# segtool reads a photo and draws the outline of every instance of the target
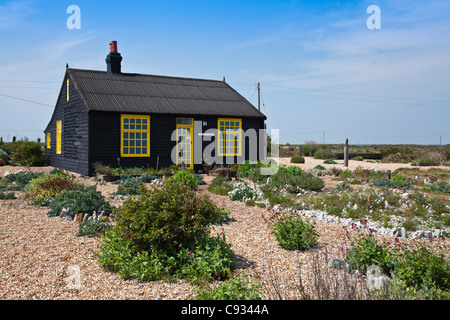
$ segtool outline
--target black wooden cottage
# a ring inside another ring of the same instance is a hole
[[[182,165],[196,170],[200,169],[203,161],[202,156],[194,155],[194,150],[214,149],[211,154],[216,163],[239,163],[246,160],[256,160],[264,157],[263,148],[265,141],[259,133],[264,131],[266,117],[256,108],[224,81],[125,73],[121,72],[121,54],[117,52],[117,43],[113,41],[106,59],[107,71],[82,70],[67,67],[64,79],[52,117],[44,132],[46,137],[46,152],[49,165],[58,168],[86,175],[94,175],[93,164],[97,162],[113,167],[167,167],[173,164]],[[251,157],[251,150],[257,154],[257,159]],[[257,135],[247,134],[253,128]]]

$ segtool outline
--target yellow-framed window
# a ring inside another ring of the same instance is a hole
[[[69,87],[70,82],[69,78],[67,78],[66,87],[66,101],[69,101],[69,96],[70,98],[69,94],[69,90],[70,92]]]
[[[62,121],[60,120],[56,122],[56,154],[61,154],[62,138]]]
[[[218,118],[218,156],[241,156],[242,152],[242,119],[226,118]]]
[[[150,157],[150,116],[142,115],[132,115],[123,114],[121,117],[121,157]]]
[[[46,135],[46,148],[49,149],[51,148],[51,135],[52,134],[48,133]]]

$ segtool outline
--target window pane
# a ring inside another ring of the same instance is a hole
[[[130,154],[135,154],[135,148],[130,148]]]
[[[123,122],[128,124],[129,123],[129,119],[128,118],[124,118],[123,121]]]
[[[130,140],[130,146],[133,146],[131,147],[135,146],[135,140]]]
[[[124,148],[123,151],[124,154],[128,154],[128,148]]]
[[[142,139],[147,139],[147,133],[142,133]]]
[[[135,133],[130,133],[130,139],[135,139]]]
[[[128,147],[129,143],[129,141],[128,140],[124,140],[123,142],[123,146],[126,147]]]
[[[142,140],[142,146],[146,147],[147,145],[147,140]]]
[[[123,135],[123,139],[128,139],[128,135],[130,135],[126,132],[124,132]]]
[[[128,130],[129,129],[129,125],[128,124],[124,124],[124,129]]]
[[[130,121],[131,124],[134,124],[135,123],[135,119],[131,118]]]
[[[136,130],[141,130],[141,125],[139,124],[140,125],[136,125]]]
[[[136,140],[136,146],[139,147],[141,146],[141,140]]]
[[[141,139],[141,133],[136,133],[136,139]]]
[[[147,154],[148,152],[147,153],[147,148],[142,148],[142,154]]]
[[[148,126],[146,125],[142,125],[142,130],[148,130]]]

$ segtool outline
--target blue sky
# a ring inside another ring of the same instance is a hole
[[[123,55],[122,71],[139,73],[214,79],[225,80],[256,106],[257,102],[256,83],[261,82],[261,109],[268,117],[268,129],[280,129],[281,143],[304,143],[308,141],[342,143],[348,138],[351,144],[429,144],[450,143],[450,6],[449,0],[413,1],[394,0],[388,1],[212,1],[73,1],[18,0],[0,2],[0,137],[9,142],[13,136],[35,138],[40,137],[51,116],[64,75],[66,62],[73,68],[106,70],[105,60],[111,39],[118,41],[118,50]],[[65,22],[71,15],[65,12],[70,5],[78,5],[81,11],[81,30],[69,30]],[[369,30],[365,22],[372,15],[366,12],[369,5],[377,5],[381,12],[381,30]]]

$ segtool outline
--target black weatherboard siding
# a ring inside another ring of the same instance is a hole
[[[176,128],[176,118],[191,118],[202,123],[201,128],[202,132],[212,128],[217,129],[218,118],[231,118],[242,119],[242,130],[254,129],[258,134],[260,129],[264,129],[266,117],[242,96],[224,81],[125,73],[121,72],[121,55],[117,51],[117,43],[113,41],[110,45],[110,53],[106,59],[107,71],[101,71],[66,68],[66,72],[54,112],[45,132],[51,134],[51,148],[46,150],[49,165],[71,171],[87,175],[94,175],[93,164],[97,162],[114,167],[166,167],[172,165],[171,153],[176,142],[171,140],[172,134]],[[122,114],[150,116],[150,157],[121,157],[121,118]],[[250,148],[254,148],[246,138],[242,137],[243,157],[233,157],[235,162],[241,162],[249,159]],[[56,124],[58,120],[62,121],[62,154],[56,154]],[[205,141],[201,143],[202,150],[211,143],[216,141],[214,136],[210,141]],[[194,138],[197,148],[200,141],[198,137],[199,131],[194,131]],[[66,98],[66,81],[69,77],[69,102]],[[198,164],[193,169],[200,169],[202,165]],[[259,140],[256,147],[259,153]],[[225,164],[225,156],[221,162]]]
[[[89,125],[87,108],[84,106],[79,94],[69,76],[69,102],[66,98],[66,80],[70,73],[66,73],[63,82],[54,112],[50,121],[44,133],[50,133],[51,149],[46,148],[46,153],[49,165],[66,170],[76,172],[87,175],[89,174]],[[56,121],[62,121],[61,154],[56,154]]]

